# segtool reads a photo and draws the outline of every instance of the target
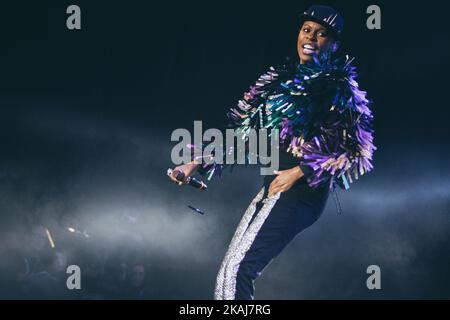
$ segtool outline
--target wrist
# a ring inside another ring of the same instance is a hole
[[[293,168],[292,167],[291,172],[293,176],[296,180],[300,179],[304,174],[300,167],[298,166],[297,166]]]
[[[201,163],[200,163],[195,160],[192,161],[187,164],[188,170],[192,173],[198,170],[198,169],[201,165]]]

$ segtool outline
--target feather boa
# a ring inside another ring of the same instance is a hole
[[[347,55],[344,59],[333,60],[328,57],[305,64],[288,64],[278,67],[271,67],[268,72],[264,73],[237,104],[227,115],[230,122],[229,126],[246,135],[251,128],[280,129],[280,147],[285,147],[293,156],[298,157],[300,165],[311,167],[312,173],[307,176],[307,183],[313,188],[326,183],[336,183],[342,188],[348,189],[350,183],[373,169],[372,160],[373,153],[376,149],[373,143],[373,131],[372,127],[373,117],[365,91],[360,90],[356,81],[357,72]],[[208,180],[215,174],[220,175],[224,165],[207,164],[201,168],[200,174],[208,174]]]

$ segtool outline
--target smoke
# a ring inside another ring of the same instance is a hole
[[[448,162],[448,154],[435,154],[430,150],[423,151],[429,155],[426,162],[417,162],[418,156],[417,151],[406,146],[399,152],[381,154],[377,160],[376,170],[351,187],[350,192],[339,192],[344,213],[338,216],[331,197],[323,215],[316,224],[298,236],[291,244],[266,270],[259,282],[258,298],[317,299],[387,299],[449,298],[449,281],[447,266],[450,259],[448,255],[450,218],[449,213],[449,169],[439,165]],[[366,286],[366,267],[374,264],[381,267],[382,290],[369,291]],[[390,160],[394,158],[403,165],[397,168]]]
[[[148,273],[155,298],[180,299],[210,299],[221,260],[240,218],[260,187],[262,179],[256,166],[239,167],[233,172],[225,172],[223,178],[210,182],[207,192],[187,187],[180,188],[166,178],[166,169],[173,166],[170,161],[170,131],[148,132],[127,129],[112,123],[95,121],[91,123],[80,116],[70,115],[71,122],[63,121],[67,115],[52,113],[44,124],[30,121],[26,127],[28,139],[19,142],[26,153],[15,152],[8,161],[4,159],[0,176],[3,254],[17,250],[38,252],[48,244],[42,230],[48,229],[54,240],[57,251],[65,254],[70,263],[84,266],[89,257],[107,257],[116,253],[144,263],[149,267]],[[275,299],[434,298],[450,297],[447,272],[449,237],[449,169],[432,163],[440,164],[449,162],[449,154],[435,154],[430,150],[427,164],[415,161],[420,156],[413,147],[403,146],[401,151],[385,149],[376,159],[375,171],[354,184],[348,192],[338,192],[344,214],[337,215],[331,196],[321,219],[303,232],[268,266],[256,284],[256,299]],[[379,265],[382,273],[382,290],[372,292],[366,288],[367,268],[371,264]],[[199,207],[206,215],[200,215],[187,206]]]

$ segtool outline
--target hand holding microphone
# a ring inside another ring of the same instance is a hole
[[[190,174],[195,171],[197,164],[191,163],[176,168],[172,170],[173,169],[167,169],[167,174],[171,180],[175,182],[179,185],[188,184],[191,186],[201,190],[206,190],[207,186],[204,182],[194,177],[191,177]],[[184,173],[187,172],[187,174]]]

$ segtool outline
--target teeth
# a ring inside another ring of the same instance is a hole
[[[310,49],[313,47],[309,46],[304,46],[303,49],[303,53],[309,55],[311,55],[315,53],[315,49]]]
[[[312,46],[308,44],[305,44],[303,47],[303,48],[313,50],[314,50],[316,49]]]

